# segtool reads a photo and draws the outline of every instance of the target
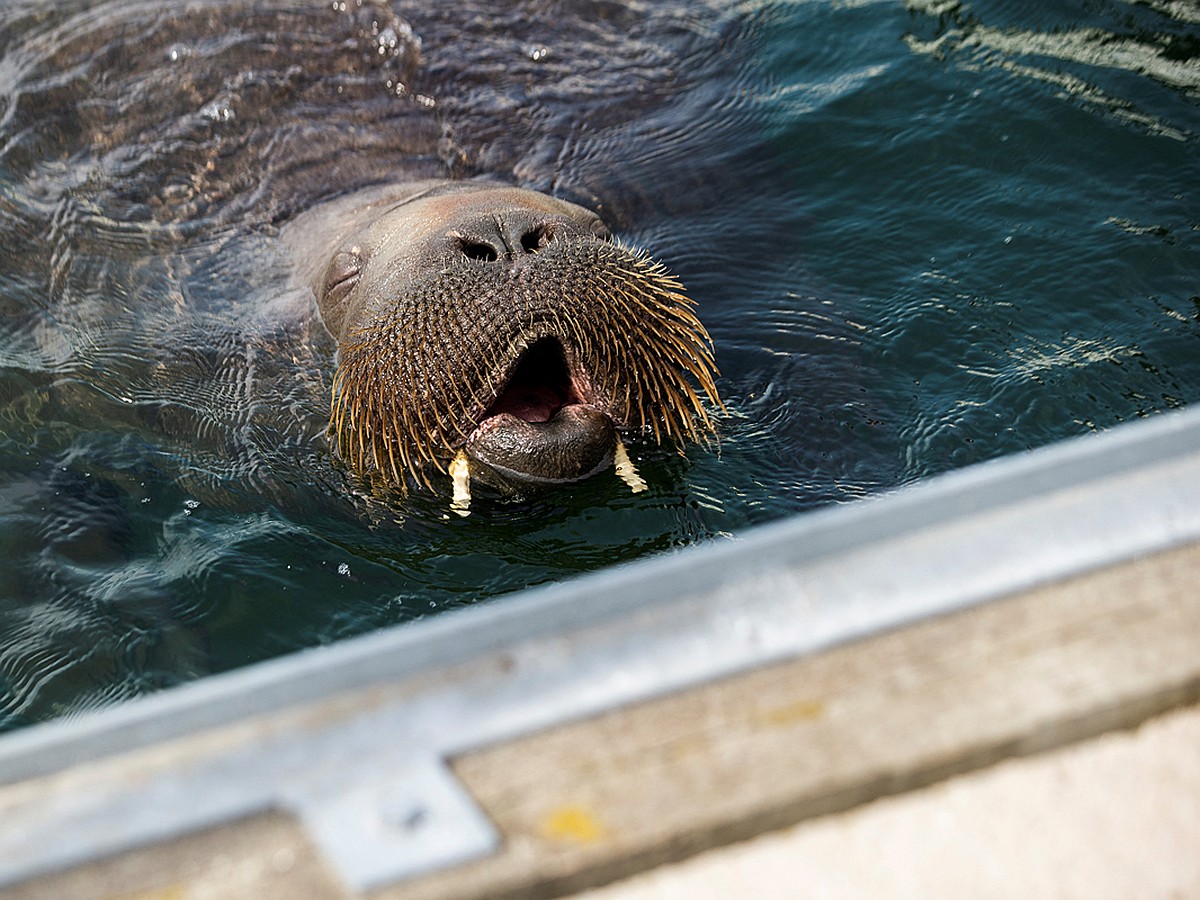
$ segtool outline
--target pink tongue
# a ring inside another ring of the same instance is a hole
[[[522,386],[508,389],[489,409],[487,415],[491,416],[508,413],[529,423],[541,423],[549,421],[563,405],[563,397],[559,391],[547,386]]]

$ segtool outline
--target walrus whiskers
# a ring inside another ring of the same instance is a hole
[[[618,427],[637,433],[651,432],[655,442],[680,444],[712,432],[713,421],[689,376],[718,408],[710,339],[678,281],[661,264],[617,244],[556,240],[543,253],[558,253],[562,263],[536,284],[521,285],[506,302],[516,307],[501,333],[478,328],[466,315],[445,315],[449,300],[463,289],[461,274],[444,272],[360,325],[340,346],[341,361],[333,383],[331,426],[351,467],[365,474],[372,467],[402,483],[401,467],[420,482],[428,483],[428,466],[443,471],[473,431],[476,420],[503,386],[494,380],[515,365],[513,334],[525,334],[525,346],[544,333],[556,337],[580,365]],[[428,350],[445,347],[452,338],[478,348],[470,365]],[[489,374],[478,363],[479,357],[492,361]],[[578,271],[587,271],[587,283],[580,283]],[[503,289],[503,283],[487,294],[493,297]],[[414,362],[422,348],[424,364]]]
[[[430,486],[437,473],[450,474],[456,512],[470,508],[470,480],[477,477],[505,492],[523,493],[528,486],[576,481],[611,466],[635,492],[646,489],[622,439],[636,438],[678,448],[713,435],[719,400],[711,340],[679,280],[645,252],[610,240],[608,229],[593,211],[536,192],[482,182],[427,181],[376,187],[337,201],[328,219],[298,222],[294,234],[306,240],[331,224],[342,230],[329,256],[312,260],[313,286],[323,320],[338,344],[338,363],[331,383],[329,432],[340,458],[374,488],[406,490],[410,482]]]

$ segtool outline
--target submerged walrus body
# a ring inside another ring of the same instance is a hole
[[[5,311],[12,362],[44,375],[49,409],[98,410],[104,428],[152,446],[152,463],[203,501],[291,504],[305,490],[319,503],[368,502],[414,487],[467,490],[466,475],[510,493],[584,478],[624,461],[622,439],[678,448],[711,432],[716,393],[709,340],[679,285],[663,268],[609,236],[665,209],[640,176],[605,149],[674,98],[673,59],[694,37],[671,10],[584,0],[545,21],[526,4],[276,0],[196,0],[164,14],[150,0],[46,0],[38,15],[6,22],[23,41],[0,97],[4,183],[0,209],[15,284],[37,286],[40,302]],[[699,19],[695,40],[709,40]]]
[[[619,435],[633,433],[680,445],[711,431],[712,421],[688,379],[690,374],[716,403],[708,336],[677,283],[660,266],[612,241],[607,226],[592,211],[536,192],[483,182],[425,181],[366,190],[309,212],[291,227],[287,236],[301,262],[301,279],[313,286],[323,322],[340,345],[330,428],[344,459],[357,471],[402,484],[409,477],[428,483],[432,471],[447,471],[455,460],[460,492],[467,473],[502,489],[577,481],[612,465],[623,449]]]

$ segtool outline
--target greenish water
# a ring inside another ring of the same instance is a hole
[[[0,730],[73,713],[286,653],[696,542],[721,539],[757,524],[1188,404],[1200,396],[1200,11],[1183,2],[982,2],[622,3],[496,4],[395,4],[388,15],[291,2],[247,4],[253,15],[163,21],[148,5],[30,0],[0,10]],[[319,170],[331,193],[380,180],[393,170],[502,178],[598,207],[624,239],[649,249],[683,279],[713,337],[727,411],[718,444],[678,456],[632,447],[651,489],[637,496],[605,476],[519,504],[484,498],[466,520],[447,515],[448,495],[417,494],[389,506],[361,496],[330,454],[322,430],[334,349],[289,292],[273,238]],[[419,59],[386,43],[408,24],[421,42]]]

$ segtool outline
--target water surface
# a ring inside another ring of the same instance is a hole
[[[22,0],[0,9],[0,729],[70,714],[226,669],[703,540],[723,540],[749,526],[1179,407],[1200,397],[1200,12],[1188,2],[754,2],[302,3],[190,3],[163,17],[161,3]],[[611,477],[521,503],[483,500],[466,520],[447,515],[448,494],[389,503],[363,496],[330,454],[323,430],[334,349],[302,295],[285,287],[288,269],[275,240],[280,226],[305,205],[397,174],[499,178],[597,207],[624,239],[649,249],[687,284],[714,339],[727,411],[718,444],[676,455],[633,447],[651,491],[635,496]]]

